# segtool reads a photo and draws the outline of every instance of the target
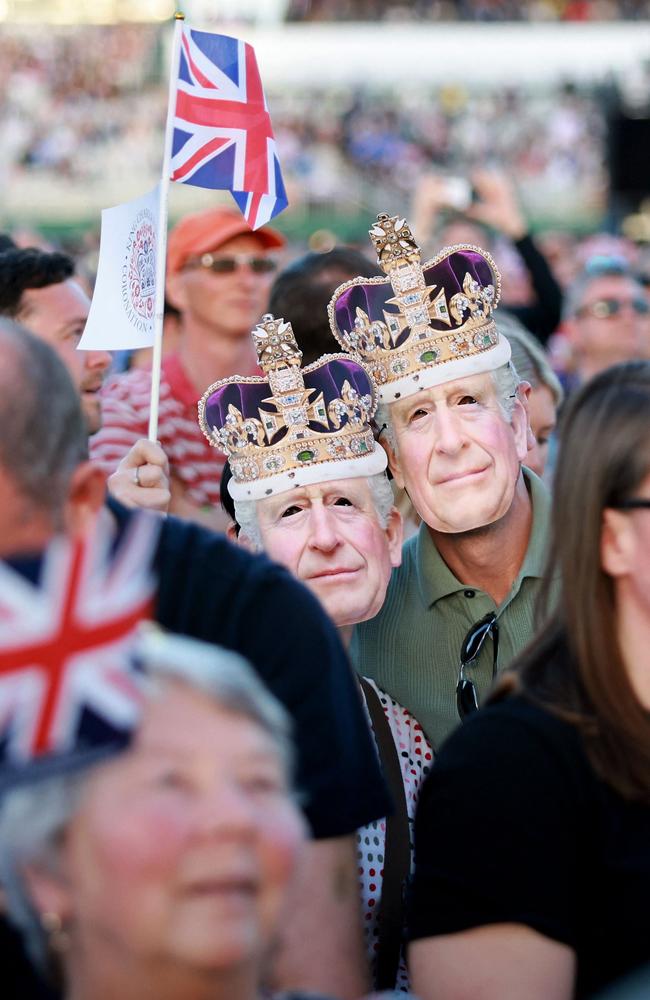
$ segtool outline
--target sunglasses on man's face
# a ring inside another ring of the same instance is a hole
[[[480,620],[472,625],[462,642],[460,657],[460,666],[456,691],[457,710],[461,721],[479,708],[476,686],[473,681],[465,675],[466,668],[473,664],[478,658],[487,639],[491,636],[493,641],[493,664],[492,677],[496,676],[498,659],[499,629],[495,612],[490,612]]]
[[[259,256],[240,253],[224,256],[220,256],[210,253],[205,253],[199,258],[194,258],[187,261],[185,267],[191,269],[201,267],[209,270],[216,274],[231,274],[243,267],[248,267],[254,274],[268,274],[276,270],[278,264],[273,258],[266,256]]]
[[[626,308],[628,308],[638,315],[646,315],[650,310],[650,306],[646,300],[642,298],[637,298],[630,300],[623,300],[612,298],[603,298],[580,308],[576,313],[580,316],[588,315],[597,318],[607,319],[617,315]]]
[[[650,509],[650,498],[640,497],[632,497],[611,505],[612,509],[623,510],[638,510]]]

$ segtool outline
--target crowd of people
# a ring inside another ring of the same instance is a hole
[[[476,95],[450,85],[434,95],[287,94],[273,118],[288,188],[313,209],[352,205],[364,213],[369,242],[292,243],[271,223],[252,231],[239,211],[205,194],[205,207],[174,222],[167,237],[162,372],[153,371],[150,351],[79,350],[93,295],[89,261],[18,227],[0,236],[0,995],[8,1000],[384,1000],[593,1000],[650,965],[645,919],[650,882],[650,483],[650,245],[613,232],[573,233],[576,213],[603,210],[607,191],[604,113],[592,96],[567,86],[529,98],[512,90]],[[5,175],[67,178],[81,188],[105,172],[107,150],[139,148],[128,170],[145,178],[164,118],[158,30],[99,29],[86,51],[56,32],[43,48],[15,35],[0,62]],[[408,4],[408,16],[473,19],[641,17],[647,3],[477,2]],[[295,1],[289,18],[399,17],[404,4]],[[568,193],[565,223],[538,232],[530,221],[550,185]],[[150,399],[160,389],[156,440],[149,440]]]
[[[559,21],[580,22],[622,20],[645,20],[649,15],[650,9],[646,0],[527,0],[521,3],[510,0],[289,0],[287,19],[297,21],[370,21],[385,20],[510,22],[533,21]]]
[[[426,169],[463,176],[477,165],[508,165],[531,215],[543,221],[562,220],[580,229],[603,214],[607,190],[606,104],[595,87],[581,89],[556,82],[542,87],[469,89],[453,81],[439,87],[386,89],[379,78],[362,90],[311,85],[298,88],[267,88],[280,157],[293,206],[304,212],[326,211],[343,216],[376,213],[391,199],[407,200],[417,177]],[[159,172],[167,93],[163,29],[119,26],[29,36],[8,34],[0,40],[0,139],[4,151],[0,173],[8,204],[29,204],[34,214],[57,218],[61,205],[74,205],[78,214],[113,203],[131,176],[154,186]],[[84,192],[85,202],[77,207],[79,190]],[[570,197],[558,198],[558,191],[570,192]]]
[[[157,443],[146,439],[153,373],[146,353],[116,366],[108,352],[77,349],[90,308],[84,280],[67,254],[0,238],[0,557],[0,866],[3,981],[11,998],[258,1000],[263,996],[360,998],[372,990],[428,1000],[590,997],[650,960],[642,916],[650,875],[650,694],[643,652],[650,623],[647,593],[650,372],[650,300],[645,248],[603,233],[566,248],[558,234],[535,239],[507,175],[475,171],[471,201],[450,211],[444,179],[425,177],[414,192],[412,222],[383,213],[369,229],[373,253],[345,246],[298,256],[270,225],[253,232],[235,208],[215,207],[183,218],[169,234],[166,274],[167,315]],[[40,606],[57,627],[35,636],[27,624]]]

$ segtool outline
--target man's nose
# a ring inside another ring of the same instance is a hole
[[[239,267],[236,276],[238,288],[247,294],[258,299],[262,296],[265,298],[268,294],[269,282],[266,275],[254,272],[248,264]]]
[[[310,513],[310,531],[309,542],[311,547],[326,551],[330,551],[336,547],[339,541],[335,515],[331,509],[321,504],[313,504]]]
[[[434,448],[438,453],[453,454],[461,449],[465,439],[463,432],[461,419],[454,409],[446,407],[440,407],[436,412],[433,431],[435,438]]]
[[[109,370],[112,363],[112,355],[107,351],[86,351],[85,354],[85,366],[86,370],[99,371],[103,373]]]

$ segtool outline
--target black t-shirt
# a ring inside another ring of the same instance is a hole
[[[304,798],[304,811],[317,839],[347,834],[390,811],[390,805],[354,677],[334,626],[312,594],[285,570],[262,555],[253,555],[234,545],[223,536],[170,516],[163,522],[155,564],[159,580],[155,618],[164,628],[234,650],[246,658],[292,716],[297,754],[297,785]],[[111,500],[109,506],[123,531],[131,514]]]
[[[555,940],[569,945],[577,955],[577,997],[585,997],[650,959],[650,937],[647,918],[650,895],[650,806],[625,801],[594,774],[576,728],[517,696],[480,711],[455,732],[443,747],[422,789],[416,821],[416,868],[410,906],[410,936],[412,940],[452,933],[494,923],[522,923]]]

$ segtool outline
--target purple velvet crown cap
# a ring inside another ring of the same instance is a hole
[[[443,289],[448,303],[457,294],[464,294],[463,284],[468,273],[483,289],[491,285],[495,288],[494,306],[498,302],[499,276],[478,248],[468,248],[444,250],[435,260],[424,262],[423,271],[427,287],[435,286],[438,290]],[[334,321],[333,331],[340,343],[347,346],[341,336],[354,328],[357,308],[361,308],[368,316],[370,321],[383,321],[385,313],[398,315],[397,305],[388,302],[397,296],[389,278],[355,279],[355,283],[347,283],[341,287],[342,291],[335,291],[332,301]],[[432,330],[446,333],[451,328],[443,320],[432,318],[429,323]],[[405,328],[395,342],[395,350],[409,338],[410,328]]]
[[[234,406],[241,413],[244,420],[251,418],[259,419],[260,411],[277,414],[268,380],[257,376],[246,378],[235,377],[219,382],[205,400],[204,413],[205,424],[211,429],[218,430],[225,426],[230,406]],[[315,397],[322,393],[325,406],[340,397],[343,384],[347,381],[359,395],[375,396],[375,388],[371,378],[363,365],[344,355],[327,355],[301,371],[307,392],[312,390],[311,395]],[[325,433],[331,429],[331,424],[312,421],[308,424],[315,433]],[[281,427],[268,444],[279,442],[287,433],[286,427]]]

